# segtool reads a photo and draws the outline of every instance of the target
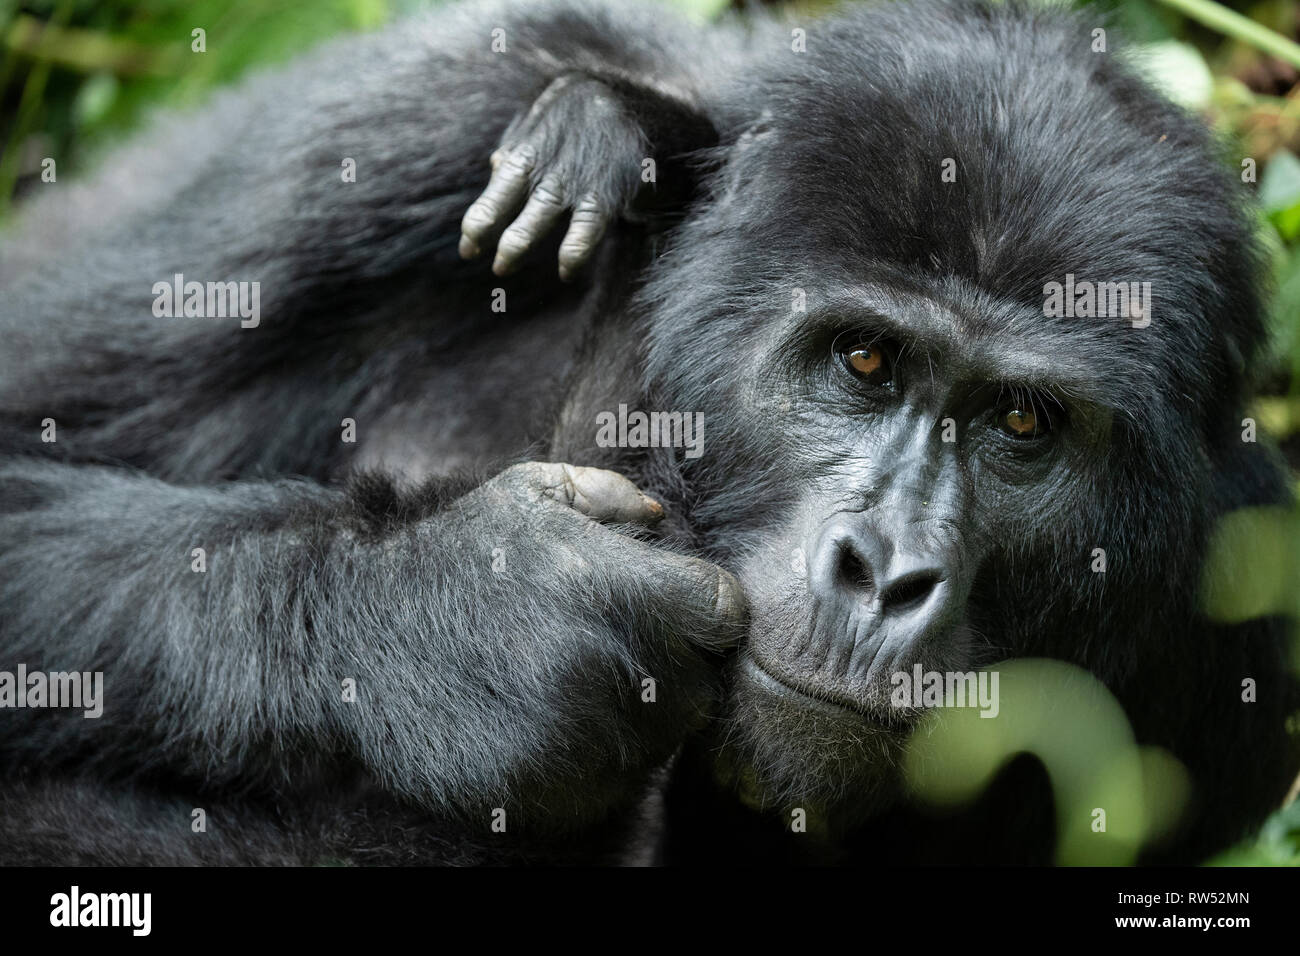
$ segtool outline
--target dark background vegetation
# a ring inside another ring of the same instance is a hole
[[[0,226],[31,192],[47,187],[39,177],[43,158],[55,157],[60,181],[93,164],[98,154],[130,133],[153,108],[197,105],[213,89],[256,67],[281,61],[334,34],[373,28],[423,3],[411,0],[0,0]],[[1270,256],[1276,285],[1271,351],[1258,369],[1263,391],[1251,413],[1268,439],[1279,444],[1300,472],[1300,152],[1300,0],[1232,0],[1224,6],[1205,0],[1102,0],[1126,49],[1172,97],[1205,116],[1222,136],[1224,162],[1237,170],[1246,156],[1255,160],[1258,182],[1242,186],[1258,194],[1260,234]],[[1245,568],[1254,590],[1271,596],[1271,606],[1300,620],[1300,514],[1255,523],[1224,559]],[[1214,862],[1300,865],[1300,801],[1273,817],[1258,838]],[[725,0],[667,0],[703,22],[747,4]],[[835,5],[829,0],[784,3],[796,16],[812,18]],[[191,30],[206,29],[206,53],[191,53]]]

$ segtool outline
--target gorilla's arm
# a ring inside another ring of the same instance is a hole
[[[678,152],[710,145],[723,55],[716,33],[700,31],[654,11],[566,2],[458,8],[334,45],[222,97],[201,115],[169,121],[109,161],[90,184],[52,187],[0,249],[0,439],[28,440],[31,420],[81,426],[64,454],[106,455],[186,480],[259,470],[326,476],[334,445],[303,442],[305,412],[338,421],[361,391],[385,382],[389,359],[412,338],[441,343],[501,320],[491,310],[494,280],[485,261],[464,262],[458,254],[462,218],[489,182],[489,156],[526,145],[536,152],[529,179],[546,196],[556,180],[578,219],[595,215],[603,225],[638,193],[677,195],[683,183],[661,169],[654,190],[641,185],[643,158],[671,161]],[[259,327],[151,316],[155,284],[179,274],[191,281],[259,283]],[[529,315],[530,303],[570,301],[583,290],[559,288],[554,250],[538,250],[534,269],[509,289],[512,318]],[[476,236],[486,247],[517,212],[502,200]],[[536,222],[506,243],[510,268],[545,230]],[[597,236],[587,231],[565,262],[566,275],[586,258]],[[184,429],[202,422],[213,449],[188,446]],[[264,411],[291,393],[282,431]]]
[[[460,218],[487,181],[487,159],[513,127],[575,175],[581,158],[614,161],[551,123],[525,123],[530,106],[561,77],[580,75],[677,109],[697,101],[677,63],[696,54],[692,31],[643,15],[546,4],[443,14],[426,25],[352,40],[253,84],[196,119],[165,125],[147,144],[119,156],[69,207],[111,211],[77,238],[58,229],[57,203],[39,203],[2,251],[0,384],[0,655],[35,669],[104,671],[106,711],[99,721],[34,710],[4,722],[0,747],[18,766],[99,765],[105,769],[181,772],[194,779],[289,787],[354,762],[426,806],[478,815],[487,800],[519,799],[571,821],[602,811],[637,770],[665,757],[703,712],[712,670],[694,649],[730,641],[741,612],[733,581],[716,570],[599,525],[653,517],[628,483],[591,471],[583,481],[557,465],[516,465],[485,485],[403,497],[370,481],[345,492],[321,483],[333,470],[339,416],[399,362],[409,336],[449,339],[485,317],[462,308],[472,296],[486,308],[486,265],[459,258]],[[259,281],[261,325],[151,316],[152,285],[177,273],[202,281]],[[634,191],[639,155],[617,189],[587,180],[581,190],[621,202]],[[616,102],[599,108],[617,110],[643,140],[656,128]],[[41,444],[40,421],[58,421],[58,443]],[[656,703],[642,703],[642,677],[657,679]],[[356,182],[340,177],[343,160],[356,160]],[[205,549],[207,570],[193,571],[193,548]],[[355,680],[356,703],[343,702],[344,680]],[[505,53],[491,50],[496,28],[504,30]],[[32,259],[23,247],[58,249]],[[562,102],[561,119],[585,107]],[[543,281],[558,284],[551,258]]]
[[[522,464],[445,505],[436,491],[402,501],[373,481],[346,494],[301,482],[236,482],[220,488],[183,488],[115,469],[15,461],[0,468],[0,596],[4,659],[51,671],[103,671],[104,716],[85,720],[80,711],[14,710],[1,726],[0,745],[19,766],[179,771],[193,780],[294,789],[350,763],[366,768],[393,789],[435,809],[487,814],[491,806],[544,807],[566,824],[603,811],[623,794],[601,790],[667,757],[709,693],[710,667],[691,648],[723,646],[732,636],[742,608],[733,580],[705,563],[660,550],[594,523],[653,520],[658,509],[626,480],[610,472],[556,465]],[[640,701],[644,676],[660,683],[654,704]]]

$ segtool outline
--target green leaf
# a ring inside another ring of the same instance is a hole
[[[1265,823],[1256,839],[1240,845],[1209,861],[1209,866],[1300,866],[1300,800],[1273,814]]]
[[[1259,200],[1266,214],[1284,239],[1291,240],[1300,235],[1300,159],[1287,150],[1279,150],[1270,160],[1262,175],[1259,190]]]
[[[82,128],[96,125],[105,119],[117,99],[120,89],[120,83],[114,75],[106,71],[93,74],[78,90],[73,106],[73,111],[78,127]]]

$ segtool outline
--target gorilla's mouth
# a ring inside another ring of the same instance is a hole
[[[810,687],[807,682],[790,676],[778,676],[780,670],[761,660],[751,649],[741,654],[738,666],[741,673],[751,681],[771,693],[803,708],[817,710],[836,716],[851,714],[856,718],[874,723],[878,722],[862,703],[844,694],[822,688]]]

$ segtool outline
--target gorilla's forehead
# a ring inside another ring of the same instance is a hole
[[[1145,89],[1111,57],[1092,53],[1090,30],[1068,17],[998,22],[996,13],[956,25],[954,37],[909,35],[890,28],[891,10],[883,8],[838,22],[767,84],[766,115],[743,162],[745,180],[781,224],[772,234],[777,255],[803,250],[822,259],[890,262],[939,276],[959,276],[1002,297],[1041,306],[1044,284],[1066,280],[1150,282],[1155,299],[1185,307],[1211,284],[1207,264],[1244,261],[1230,181],[1211,159],[1206,136],[1198,123]]]
[[[780,356],[785,345],[827,348],[815,329],[948,319],[948,328],[930,328],[954,356],[978,360],[984,343],[996,341],[1011,379],[1033,384],[1047,365],[1061,390],[1082,391],[1091,378],[1103,405],[1142,410],[1163,402],[1178,414],[1211,407],[1236,390],[1245,362],[1261,341],[1260,269],[1240,182],[1215,160],[1205,128],[1134,79],[1114,58],[1091,53],[1091,24],[1062,11],[1038,14],[953,1],[934,5],[933,32],[918,35],[911,21],[915,6],[883,4],[809,30],[807,54],[776,54],[769,72],[746,79],[756,111],[727,131],[734,143],[713,183],[713,200],[687,223],[671,269],[657,268],[641,297],[658,310],[650,375],[703,400],[717,380],[713,365],[679,362],[686,336],[717,351],[745,341],[761,356]],[[1122,316],[1053,315],[1047,305],[1050,285],[1122,283],[1150,294],[1149,326],[1137,329]],[[869,305],[865,287],[886,288],[894,301]]]

